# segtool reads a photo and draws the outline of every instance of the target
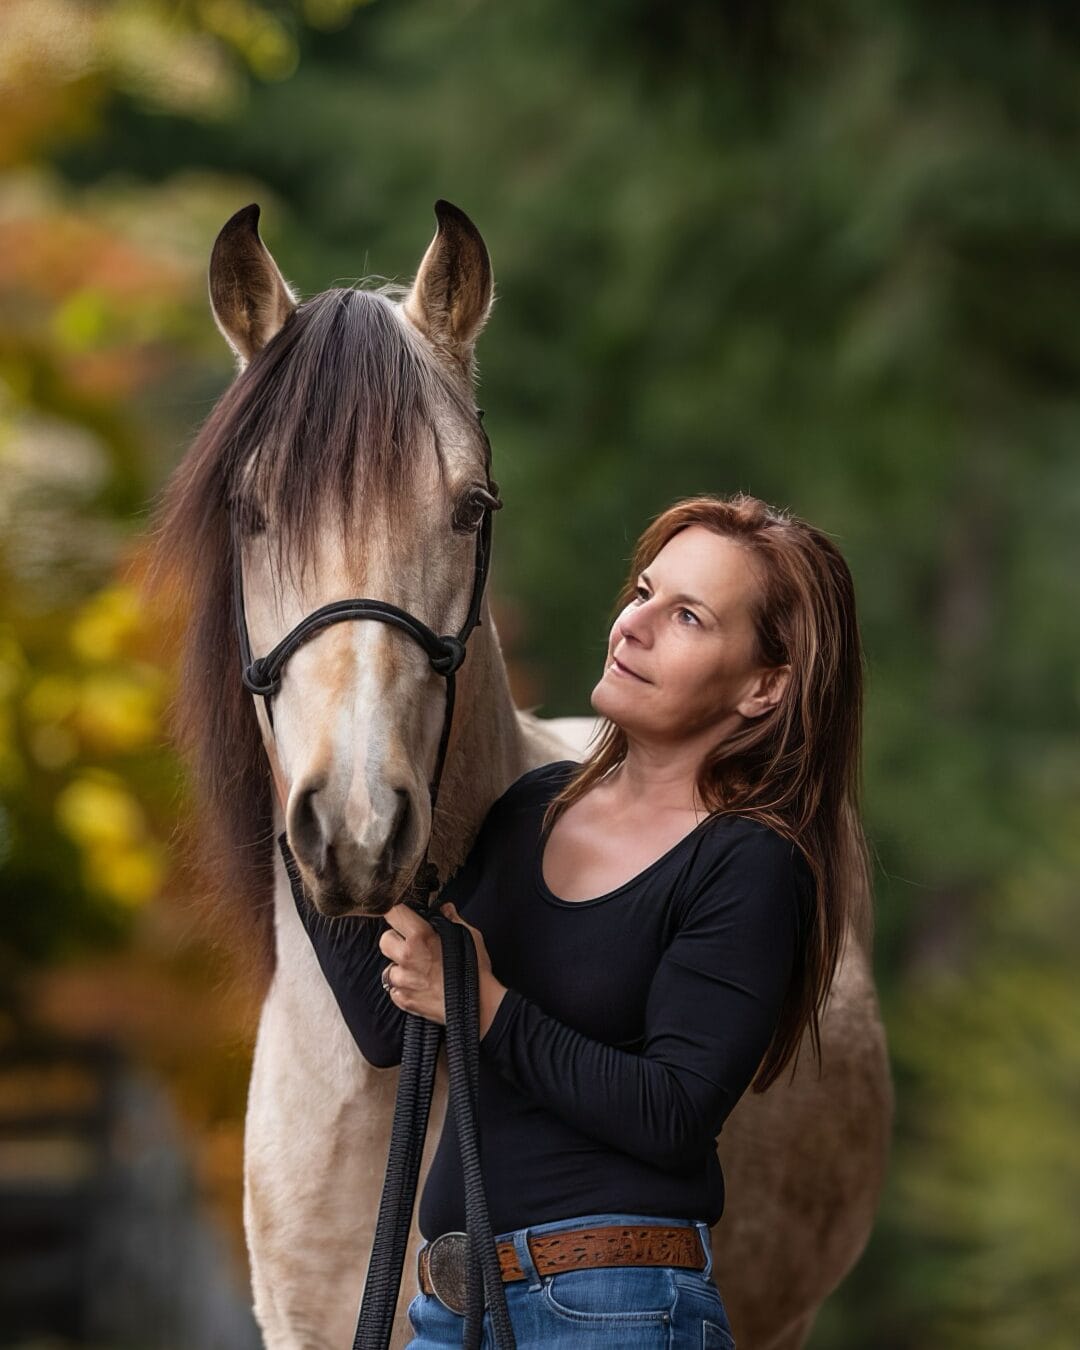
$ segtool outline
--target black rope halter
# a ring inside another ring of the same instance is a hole
[[[478,1137],[479,1022],[477,953],[468,930],[429,907],[429,897],[439,886],[438,874],[428,855],[431,839],[405,902],[432,924],[442,941],[450,1104],[460,1140],[465,1187],[468,1256],[466,1266],[466,1315],[463,1343],[467,1350],[479,1350],[486,1297],[499,1350],[513,1350],[515,1343],[482,1181]],[[388,1350],[407,1244],[443,1026],[413,1014],[406,1014],[401,1068],[385,1180],[354,1342],[354,1350]],[[363,598],[329,602],[306,616],[262,658],[253,658],[245,615],[241,553],[236,525],[233,520],[233,607],[245,688],[262,699],[273,732],[272,698],[280,688],[287,659],[302,645],[331,624],[347,620],[372,619],[390,624],[409,634],[424,650],[434,671],[446,679],[446,706],[433,777],[429,784],[432,823],[447,749],[455,701],[455,675],[465,658],[467,638],[478,624],[489,570],[493,512],[503,506],[489,472],[483,514],[477,533],[472,595],[466,619],[456,635],[439,635],[411,613],[383,600]],[[298,866],[283,831],[277,840],[296,903],[307,903]],[[489,470],[492,447],[481,425]]]

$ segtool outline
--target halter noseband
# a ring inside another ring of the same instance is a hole
[[[241,681],[253,695],[263,697],[269,724],[273,732],[272,697],[281,687],[285,662],[304,643],[324,629],[343,620],[373,619],[385,622],[409,634],[424,650],[434,671],[446,679],[446,706],[434,775],[429,785],[432,819],[434,812],[452,721],[455,697],[455,674],[465,659],[467,639],[480,621],[480,614],[489,568],[493,511],[502,507],[497,486],[489,474],[482,519],[477,530],[473,587],[468,613],[457,634],[439,636],[420,619],[390,602],[367,598],[347,599],[327,603],[301,619],[264,657],[253,658],[246,621],[240,543],[235,521],[231,522],[233,537],[233,602],[236,631],[242,663]],[[427,894],[438,886],[438,879],[426,853],[413,888],[416,893]],[[488,452],[487,461],[490,466],[490,443],[481,425]]]

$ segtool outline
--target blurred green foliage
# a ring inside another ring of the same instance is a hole
[[[521,616],[505,646],[531,677],[546,715],[586,712],[631,544],[649,518],[686,493],[745,489],[802,515],[835,536],[855,574],[867,658],[866,819],[877,862],[877,972],[900,1096],[894,1165],[875,1236],[860,1266],[821,1313],[814,1350],[1071,1348],[1080,1319],[1080,1162],[1074,1142],[1080,1084],[1076,915],[1080,810],[1076,615],[1080,610],[1080,318],[1070,287],[1080,268],[1080,16],[1059,4],[933,6],[922,0],[703,3],[422,0],[96,4],[10,4],[0,100],[0,466],[4,478],[0,700],[6,971],[102,940],[131,940],[163,875],[175,797],[168,754],[153,727],[167,692],[153,616],[128,616],[115,568],[137,541],[148,504],[233,370],[205,305],[204,270],[215,232],[236,207],[259,200],[264,239],[303,294],[370,276],[410,277],[434,229],[432,202],[444,195],[473,216],[491,251],[499,299],[480,347],[481,395],[506,508],[497,519],[494,588]]]

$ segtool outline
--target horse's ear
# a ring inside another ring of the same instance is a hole
[[[211,306],[215,322],[237,356],[240,370],[275,336],[298,303],[258,233],[259,205],[252,204],[235,213],[222,228],[212,250],[208,277]]]
[[[466,214],[448,201],[439,199],[434,206],[438,222],[437,230],[421,262],[410,292],[403,302],[404,314],[438,350],[471,374],[473,347],[486,322],[493,300],[493,276],[488,252],[481,234]]]

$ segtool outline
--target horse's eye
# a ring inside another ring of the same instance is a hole
[[[471,533],[476,531],[482,523],[485,507],[484,502],[474,493],[470,493],[463,498],[454,509],[452,520],[452,527],[456,532],[465,533]]]
[[[474,533],[482,524],[486,511],[498,509],[502,504],[496,496],[482,488],[474,488],[464,495],[458,503],[453,512],[452,525],[455,531],[463,533]]]

